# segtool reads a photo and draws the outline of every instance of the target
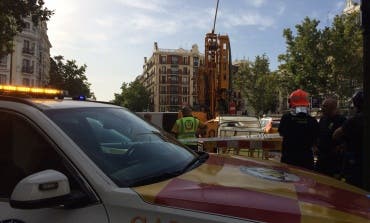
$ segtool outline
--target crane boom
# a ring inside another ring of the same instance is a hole
[[[213,26],[212,33],[214,33],[215,29],[216,22],[217,18],[217,14],[218,10],[219,0],[217,0],[217,3],[215,13],[214,21]]]

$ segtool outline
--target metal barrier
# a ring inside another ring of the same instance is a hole
[[[198,142],[198,149],[204,151],[214,153],[228,153],[232,152],[238,155],[243,155],[251,157],[256,157],[264,159],[270,158],[272,154],[280,153],[282,146],[282,138],[277,134],[267,134],[263,135],[256,135],[224,137],[204,138],[200,138],[188,140],[186,141]]]

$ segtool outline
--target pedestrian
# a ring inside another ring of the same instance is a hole
[[[336,129],[342,126],[346,119],[343,115],[339,114],[337,107],[337,100],[332,97],[328,97],[323,101],[322,106],[322,117],[320,118],[319,125],[320,130],[317,148],[318,148],[318,159],[316,165],[316,170],[321,173],[331,176],[339,175],[340,170],[341,156],[336,150],[336,144],[333,139],[333,135]]]
[[[308,169],[313,169],[314,162],[313,151],[313,147],[315,146],[319,132],[319,126],[315,118],[309,115],[309,106],[308,93],[300,89],[299,89],[291,93],[289,100],[290,112],[282,116],[278,130],[279,134],[283,137],[281,162],[298,166]]]
[[[175,137],[184,143],[182,144],[184,144],[195,151],[199,150],[198,149],[198,143],[193,141],[187,141],[193,139],[197,138],[197,134],[198,132],[202,132],[208,127],[204,124],[198,119],[192,116],[192,111],[190,107],[186,106],[182,108],[182,115],[183,117],[177,120],[176,121],[172,129],[172,132],[177,136]]]
[[[334,133],[333,138],[336,140],[343,142],[341,147],[344,148],[343,155],[342,175],[347,182],[356,186],[361,187],[363,186],[363,181],[362,177],[363,169],[362,159],[363,155],[363,144],[364,118],[363,110],[364,106],[364,95],[362,90],[359,90],[353,95],[352,100],[353,105],[355,109],[355,114],[350,118],[344,122],[343,126],[337,129]]]

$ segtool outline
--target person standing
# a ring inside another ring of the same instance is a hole
[[[316,165],[316,170],[321,173],[331,176],[339,174],[340,168],[339,168],[341,161],[340,154],[336,150],[336,143],[332,138],[335,130],[342,126],[346,119],[343,115],[339,114],[337,107],[337,100],[331,97],[327,97],[323,102],[322,107],[322,117],[320,118],[319,125],[320,130],[319,134],[318,145],[318,159]]]
[[[290,112],[282,116],[278,130],[279,134],[283,137],[281,162],[298,166],[312,170],[314,165],[313,148],[318,137],[319,131],[319,126],[315,118],[311,117],[309,113],[309,106],[308,93],[300,89],[292,92],[289,98]]]
[[[342,127],[338,128],[334,133],[333,138],[336,140],[343,142],[342,146],[344,149],[343,154],[343,158],[342,175],[348,183],[352,184],[359,187],[363,187],[363,180],[362,175],[363,167],[362,158],[363,144],[364,118],[363,110],[364,106],[364,95],[362,90],[359,90],[353,95],[352,100],[353,105],[355,109],[355,114],[344,123]]]
[[[198,143],[193,141],[187,141],[197,137],[197,133],[207,128],[208,127],[204,124],[198,119],[192,116],[192,111],[190,107],[186,106],[182,109],[182,115],[183,117],[177,120],[176,121],[172,129],[172,133],[176,134],[176,138],[181,142],[193,150],[196,151],[198,150]]]

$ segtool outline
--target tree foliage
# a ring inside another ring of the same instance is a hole
[[[13,51],[13,44],[12,42],[16,34],[20,32],[27,26],[23,18],[31,18],[32,22],[36,25],[41,21],[47,21],[51,16],[54,12],[44,7],[44,0],[1,0],[0,3],[0,57],[5,55]]]
[[[94,98],[94,94],[91,92],[90,88],[91,84],[89,83],[85,74],[87,66],[85,64],[81,66],[77,65],[75,60],[68,60],[64,62],[63,56],[55,56],[54,58],[50,58],[50,64],[51,62],[50,71],[50,78],[49,83],[50,87],[52,87],[60,89],[67,90],[70,96],[74,96],[83,95]]]
[[[287,46],[285,54],[278,55],[281,63],[279,67],[279,73],[283,82],[286,82],[284,91],[289,92],[297,88],[301,88],[307,91],[312,95],[316,95],[335,94],[342,98],[348,97],[352,94],[355,87],[361,85],[362,63],[362,38],[360,25],[358,21],[359,15],[355,13],[350,15],[339,15],[335,17],[331,26],[323,29],[318,29],[319,21],[314,19],[312,20],[306,17],[301,24],[296,25],[296,34],[294,35],[292,30],[288,29],[284,29],[283,36],[285,37]]]
[[[277,103],[277,76],[269,70],[269,60],[266,55],[256,57],[254,62],[247,61],[241,64],[237,72],[235,80],[235,84],[242,92],[245,96],[249,105],[253,108],[258,116],[268,113],[270,111],[275,111]]]
[[[112,102],[117,105],[125,107],[129,109],[134,112],[139,112],[143,111],[148,108],[150,93],[139,81],[140,80],[136,80],[132,82],[128,84],[128,83],[123,82],[121,88],[121,92],[120,94],[114,93],[115,98]]]

